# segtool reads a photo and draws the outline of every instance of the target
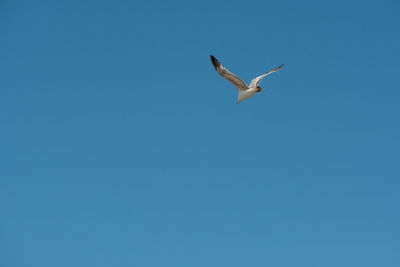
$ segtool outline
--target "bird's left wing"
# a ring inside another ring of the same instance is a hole
[[[215,57],[211,55],[210,58],[213,65],[218,73],[223,77],[234,85],[239,91],[248,89],[248,87],[239,77],[232,73],[223,66]]]
[[[252,80],[249,87],[257,87],[263,78],[270,74],[272,74],[272,73],[277,71],[283,67],[284,65],[284,64],[274,69],[273,70],[261,75],[257,77]]]

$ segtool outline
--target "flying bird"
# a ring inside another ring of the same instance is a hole
[[[239,77],[232,73],[221,64],[219,60],[217,60],[214,56],[210,55],[211,61],[217,72],[236,87],[238,91],[237,104],[249,98],[254,95],[254,94],[263,90],[259,85],[263,78],[272,73],[277,71],[282,68],[284,64],[272,70],[253,79],[249,85],[242,81]]]

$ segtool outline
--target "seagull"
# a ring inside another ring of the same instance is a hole
[[[254,94],[263,90],[259,85],[262,79],[268,75],[281,69],[284,65],[284,64],[272,70],[253,79],[249,85],[242,81],[239,77],[232,73],[227,69],[212,55],[210,55],[211,61],[214,67],[219,74],[231,83],[236,87],[238,91],[237,104],[249,98],[254,95]]]

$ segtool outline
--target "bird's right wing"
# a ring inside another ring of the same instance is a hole
[[[263,78],[268,75],[277,71],[283,67],[285,65],[283,64],[276,68],[271,71],[270,71],[255,78],[251,81],[250,86],[250,87],[254,87],[258,86]]]
[[[248,89],[248,87],[239,77],[232,73],[223,66],[214,56],[210,55],[211,61],[217,72],[223,77],[234,85],[239,91]]]

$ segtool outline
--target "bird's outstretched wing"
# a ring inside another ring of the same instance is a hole
[[[223,77],[234,85],[239,91],[248,89],[248,87],[239,77],[232,73],[224,67],[223,66],[214,56],[210,55],[211,61],[215,68],[218,73]]]
[[[266,76],[272,73],[277,71],[283,67],[284,65],[284,64],[274,69],[273,70],[261,75],[257,77],[252,80],[249,87],[254,87],[258,86],[262,79]]]

